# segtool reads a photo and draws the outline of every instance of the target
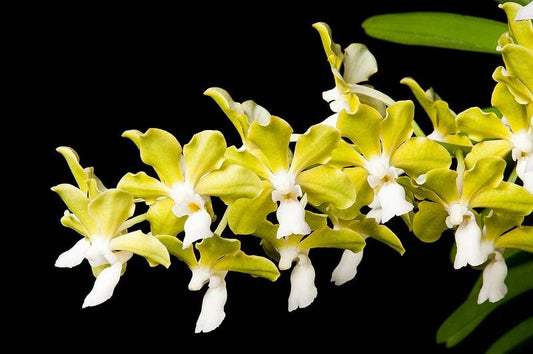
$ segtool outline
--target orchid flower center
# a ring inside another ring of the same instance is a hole
[[[101,236],[93,236],[91,239],[91,244],[89,248],[86,253],[86,258],[90,263],[92,267],[97,267],[106,264],[110,264],[116,262],[116,257],[111,250],[109,246],[109,239],[105,237]]]
[[[510,140],[513,145],[512,156],[513,160],[518,160],[529,155],[533,154],[533,135],[524,130],[510,136]]]
[[[190,184],[185,182],[186,183],[180,183],[173,186],[171,194],[171,198],[174,200],[175,206],[173,207],[173,211],[176,216],[181,217],[186,215],[190,216],[200,210],[204,210],[205,201],[199,194],[195,192],[193,188]]]
[[[467,206],[463,204],[459,203],[455,203],[448,206],[447,210],[449,215],[446,219],[446,223],[449,228],[462,224],[465,218],[469,218],[474,215],[469,211]]]
[[[374,188],[381,186],[389,182],[394,182],[403,172],[403,170],[390,166],[389,159],[387,156],[381,155],[383,156],[374,156],[368,160],[365,167],[369,173],[368,180],[369,185]]]
[[[275,190],[272,193],[272,198],[274,201],[291,200],[297,200],[297,197],[302,197],[302,192],[300,186],[296,184],[295,177],[293,174],[287,171],[279,171],[271,178],[271,182]]]

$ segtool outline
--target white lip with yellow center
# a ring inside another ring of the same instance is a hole
[[[311,229],[305,220],[305,209],[298,199],[303,195],[301,188],[296,182],[295,175],[287,171],[278,171],[270,180],[274,188],[272,192],[272,198],[273,202],[279,202],[276,214],[279,225],[277,233],[277,238],[281,238],[293,234],[305,235],[310,233]]]
[[[374,199],[369,206],[372,210],[368,213],[367,217],[372,218],[381,223],[385,223],[395,216],[399,216],[408,213],[413,209],[413,205],[405,199],[405,189],[395,181],[405,171],[390,165],[388,156],[374,156],[367,161],[365,167],[369,174],[367,178],[368,183],[374,190]]]
[[[200,194],[196,193],[191,185],[185,182],[174,185],[171,192],[171,197],[174,201],[175,205],[172,209],[173,213],[178,217],[189,216],[185,222],[184,227],[185,234],[183,242],[183,249],[187,248],[193,243],[198,240],[210,237],[214,234],[210,229],[211,223],[211,217],[205,208],[205,201]]]

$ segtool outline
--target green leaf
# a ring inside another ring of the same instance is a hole
[[[183,151],[185,166],[185,180],[194,187],[201,177],[207,173],[221,167],[226,147],[226,143],[224,137],[220,131],[206,130],[194,135],[189,143],[184,146]]]
[[[458,130],[468,135],[470,139],[477,141],[481,141],[485,139],[510,139],[511,133],[499,118],[492,112],[485,113],[479,107],[472,107],[460,113],[457,117],[457,126]]]
[[[496,48],[499,36],[507,31],[507,24],[487,19],[450,13],[428,12],[409,12],[411,13],[387,14],[374,16],[367,19],[363,22],[362,26],[368,35],[375,38],[402,44],[427,46],[497,54]]]
[[[521,215],[529,215],[533,210],[533,194],[532,194],[522,187],[512,183],[505,182],[501,182],[497,187],[484,189],[471,198],[469,204],[472,207],[476,207],[489,208],[505,212],[515,213]]]
[[[81,190],[69,184],[61,184],[52,188],[52,191],[57,193],[66,205],[69,210],[75,215],[89,233],[86,236],[97,234],[99,230],[93,218],[89,213],[88,209],[89,201],[85,193]]]
[[[387,226],[383,225],[377,223],[375,219],[366,219],[362,221],[356,221],[349,226],[353,230],[363,236],[370,237],[379,241],[385,244],[395,250],[402,255],[404,254],[405,250],[400,240]]]
[[[259,177],[251,171],[241,166],[235,165],[226,165],[220,169],[211,172],[202,177],[198,182],[195,189],[200,195],[216,196],[222,199],[227,204],[231,203],[240,198],[255,198],[261,193],[263,185]]]
[[[158,235],[154,237],[156,237],[167,249],[169,253],[176,257],[180,260],[187,264],[187,265],[191,269],[199,265],[198,264],[196,257],[194,253],[193,247],[188,247],[185,249],[183,249],[183,243],[176,237],[168,235]]]
[[[110,243],[110,248],[113,250],[128,251],[144,257],[152,263],[160,264],[168,268],[170,265],[170,257],[166,247],[154,236],[144,234],[142,231],[138,230],[115,238]]]
[[[364,157],[368,159],[373,156],[381,156],[381,149],[380,138],[381,132],[380,130],[382,117],[377,110],[369,106],[361,104],[354,114],[348,114],[345,110],[340,112],[337,125],[341,132],[341,135],[351,140],[359,149],[364,156]]]
[[[365,247],[365,240],[356,232],[352,230],[344,228],[334,230],[327,227],[314,231],[299,244],[299,249],[304,249],[306,250],[314,248],[334,248],[347,249],[352,251],[355,253],[359,252]]]
[[[104,236],[110,238],[115,237],[123,223],[134,214],[135,206],[133,197],[130,193],[117,189],[109,189],[92,200],[88,206],[89,215],[94,219],[98,227],[100,236]]]
[[[250,151],[246,150],[239,151],[235,146],[230,146],[226,151],[224,156],[225,160],[225,164],[228,163],[236,164],[247,168],[262,178],[268,180],[272,177],[272,172],[254,155]]]
[[[533,339],[533,317],[530,317],[511,329],[502,336],[495,341],[489,348],[485,354],[490,354],[509,353],[513,349],[526,342]]]
[[[417,204],[419,211],[414,215],[413,224],[413,232],[421,241],[430,243],[438,240],[444,231],[448,229],[446,225],[445,220],[448,214],[442,206],[433,202],[423,201]]]
[[[326,165],[322,165],[302,172],[296,177],[296,181],[301,187],[303,192],[307,194],[309,202],[314,205],[319,205],[323,203],[330,203],[340,209],[348,208],[356,201],[356,192],[355,188],[347,175],[340,170]]]
[[[247,138],[246,145],[251,151],[255,155],[274,173],[280,170],[288,170],[289,156],[289,145],[292,129],[288,123],[282,119],[277,117],[271,117],[270,122],[266,125],[261,125],[255,120],[250,126]]]
[[[129,130],[124,132],[122,136],[128,138],[134,142],[140,151],[142,161],[146,164],[152,166],[162,182],[171,187],[175,183],[184,181],[181,171],[180,164],[182,150],[181,146],[175,137],[170,133],[160,129],[154,128],[150,128],[144,134],[136,130]],[[161,153],[163,151],[166,153]]]
[[[82,167],[79,162],[79,156],[73,148],[62,146],[55,150],[60,153],[65,159],[75,179],[78,186],[84,193],[88,192],[87,188],[87,184],[86,182],[88,178],[86,171]]]
[[[265,278],[271,281],[275,281],[279,278],[280,273],[276,265],[269,260],[263,257],[251,255],[246,255],[244,252],[240,251],[233,255],[224,257],[213,266],[213,270],[229,271],[233,271],[248,274],[252,276]]]
[[[490,157],[494,157],[505,158],[512,148],[512,144],[506,140],[488,140],[475,144],[470,152],[466,155],[465,160],[465,165],[467,169],[471,169],[478,161],[484,158]]]
[[[340,134],[338,129],[325,125],[314,125],[306,133],[300,136],[295,146],[294,156],[289,171],[295,175],[296,175],[305,169],[313,165],[327,163],[331,158],[332,152],[336,147],[340,139]]]
[[[503,159],[495,157],[489,157],[480,160],[470,169],[465,172],[464,177],[463,189],[461,197],[461,201],[468,202],[480,192],[485,190],[492,190],[499,185],[503,178],[503,175],[506,164]],[[477,203],[466,203],[472,206]]]
[[[169,187],[160,181],[150,176],[143,172],[140,172],[135,174],[128,173],[122,177],[117,186],[117,188],[130,193],[136,198],[143,199],[147,204],[151,204],[162,197],[169,195],[171,191]]]
[[[199,264],[202,266],[207,266],[210,268],[218,261],[223,257],[235,255],[240,249],[241,244],[239,240],[233,239],[227,239],[223,238],[216,234],[215,233],[212,237],[206,238],[200,242],[196,243],[196,247],[200,253],[200,257]]]
[[[429,171],[430,170],[438,168],[448,168],[451,164],[451,157],[445,148],[436,142],[424,137],[417,137],[406,140],[407,141],[396,149],[392,155],[390,163],[395,167],[403,169],[409,176],[416,177]]]
[[[479,278],[465,302],[454,311],[446,321],[442,324],[437,333],[437,343],[446,343],[446,347],[452,347],[459,343],[466,337],[491,313],[499,307],[521,294],[532,289],[533,289],[533,277],[530,276],[533,274],[533,262],[528,262],[516,266],[509,269],[506,281],[509,291],[503,299],[495,303],[486,302],[479,305],[477,303],[477,298],[482,282],[482,277]]]
[[[385,118],[381,122],[381,133],[382,149],[384,154],[391,156],[396,148],[412,136],[413,132],[412,124],[414,113],[414,105],[412,101],[398,101],[387,108],[387,113]]]
[[[147,213],[147,219],[150,224],[152,235],[168,235],[175,236],[184,230],[184,224],[187,217],[185,216],[180,218],[176,217],[172,210],[174,203],[173,199],[168,198],[157,201],[151,205]]]
[[[533,252],[533,226],[522,226],[515,229],[496,239],[495,246],[501,248],[509,248],[520,249],[529,252]]]
[[[240,199],[228,206],[228,225],[235,234],[250,234],[254,233],[258,225],[266,219],[267,215],[275,211],[276,209],[276,205],[272,200],[271,194],[272,192],[272,188],[269,182],[263,180],[263,190],[257,198],[253,199]]]

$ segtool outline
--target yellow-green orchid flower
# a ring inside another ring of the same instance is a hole
[[[195,248],[199,251],[200,258],[197,257],[192,247],[184,249],[181,241],[175,237],[163,234],[156,237],[168,248],[170,253],[187,264],[193,274],[189,284],[189,290],[195,291],[199,290],[208,282],[208,288],[203,299],[201,312],[196,324],[195,333],[209,332],[219,327],[225,317],[224,307],[227,299],[226,283],[225,278],[228,272],[234,271],[249,274],[255,277],[262,277],[274,281],[279,277],[279,272],[274,264],[266,258],[257,256],[250,256],[241,251],[241,242],[235,239],[224,239],[216,234],[212,237],[195,244]]]
[[[504,116],[500,119],[492,112],[485,113],[476,107],[470,108],[459,114],[457,118],[458,129],[474,141],[478,141],[465,161],[468,169],[480,158],[491,156],[505,157],[510,151],[513,160],[517,163],[516,170],[518,175],[522,180],[525,188],[533,194],[533,115],[533,104],[523,105],[517,102],[505,84],[497,83],[492,96],[492,103]]]
[[[479,293],[477,301],[479,305],[487,300],[491,302],[496,302],[502,299],[507,293],[507,288],[505,284],[505,280],[507,273],[507,266],[502,254],[506,248],[517,248],[531,252],[533,249],[533,227],[529,226],[520,226],[524,220],[523,216],[507,213],[499,213],[491,212],[489,215],[483,218],[483,229],[482,250],[487,256],[489,260],[485,266],[483,272],[483,283]]]
[[[263,107],[251,100],[248,100],[242,103],[235,102],[227,91],[221,88],[213,87],[206,90],[203,94],[210,97],[215,101],[230,120],[236,129],[243,142],[245,142],[250,125],[255,121],[262,125],[268,124],[271,114]]]
[[[291,311],[309,306],[317,296],[317,289],[314,283],[315,271],[309,256],[310,250],[316,248],[337,248],[347,250],[355,254],[359,253],[365,245],[364,239],[355,231],[348,229],[332,229],[327,226],[327,216],[306,211],[306,220],[313,232],[308,236],[293,234],[279,240],[277,236],[280,225],[274,225],[268,221],[264,220],[256,228],[253,235],[262,239],[262,244],[266,252],[279,262],[279,270],[286,270],[291,268],[293,262],[297,261],[291,273],[291,288],[288,303],[288,310]]]
[[[293,234],[305,235],[313,231],[305,221],[305,208],[300,198],[305,194],[309,203],[315,206],[325,203],[333,204],[340,209],[346,208],[354,204],[356,193],[350,179],[341,170],[326,165],[340,140],[340,135],[337,129],[325,125],[311,127],[306,133],[300,136],[296,143],[292,160],[289,145],[292,129],[288,123],[280,118],[273,116],[265,126],[256,121],[250,125],[245,142],[246,150],[229,147],[225,155],[227,162],[241,165],[255,172],[263,181],[263,190],[259,198],[238,200],[228,208],[228,222],[232,231],[238,234],[250,234],[271,212],[276,211],[277,220],[280,226],[277,232],[278,239]]]
[[[342,52],[341,46],[333,41],[330,27],[325,22],[314,23],[313,27],[318,31],[322,41],[323,46],[335,80],[335,87],[323,93],[323,99],[330,104],[330,108],[335,113],[320,124],[335,126],[340,112],[345,110],[352,114],[360,102],[371,105],[383,114],[386,108],[395,102],[388,96],[368,85],[361,84],[368,81],[370,77],[378,71],[376,59],[364,44],[354,43],[350,45]],[[341,67],[343,68],[343,74],[340,73]]]
[[[85,188],[77,188],[69,184],[61,184],[52,188],[61,198],[65,203],[68,209],[61,220],[63,225],[74,230],[83,236],[71,249],[61,254],[56,261],[55,266],[70,268],[79,265],[85,258],[89,261],[96,279],[94,286],[83,302],[83,307],[95,306],[109,299],[112,295],[115,287],[125,269],[126,262],[131,258],[134,253],[143,256],[152,264],[161,264],[167,267],[171,264],[166,248],[156,238],[139,231],[128,232],[127,229],[144,220],[144,216],[133,217],[135,206],[133,198],[129,193],[115,189],[111,189],[100,192],[97,180],[89,177],[93,175],[92,169],[84,169],[80,166],[78,157],[74,150],[66,147],[62,147],[57,150],[64,155],[79,185]]]
[[[345,168],[344,171],[351,179],[356,189],[357,195],[357,201],[348,209],[340,210],[330,205],[323,205],[318,208],[329,216],[328,217],[333,226],[333,230],[350,230],[361,236],[364,240],[371,238],[387,245],[402,254],[406,251],[401,242],[391,229],[384,225],[379,225],[374,218],[369,218],[360,211],[361,208],[370,204],[373,199],[374,195],[373,189],[369,186],[366,180],[367,174],[365,170],[361,168]],[[338,264],[335,268],[332,273],[331,281],[339,286],[353,279],[357,272],[357,268],[363,258],[364,247],[358,252],[349,249],[345,249]]]
[[[415,194],[424,197],[429,200],[418,202],[418,211],[413,218],[413,230],[416,236],[426,242],[433,242],[437,240],[445,229],[457,227],[455,237],[457,248],[454,266],[457,269],[469,264],[475,266],[482,264],[487,259],[487,253],[482,251],[481,240],[482,234],[475,208],[488,208],[500,213],[509,213],[523,216],[530,214],[533,210],[533,196],[523,188],[515,184],[503,181],[503,175],[506,164],[501,158],[495,157],[480,158],[470,169],[463,172],[460,168],[458,172],[443,168],[432,170],[428,172],[423,180],[417,180],[418,185],[422,187],[415,190]]]
[[[520,5],[512,2],[508,2],[500,6],[506,13],[508,20],[509,28],[509,32],[502,35],[499,40],[498,47],[501,53],[505,64],[505,68],[501,66],[496,69],[493,74],[493,78],[497,81],[506,85],[518,103],[529,106],[529,111],[532,112],[533,96],[533,77],[531,74],[531,68],[533,65],[533,26],[531,21],[516,21],[514,20],[523,9]]]
[[[409,87],[420,104],[430,119],[434,130],[427,136],[427,138],[444,143],[471,147],[472,145],[470,141],[466,136],[458,134],[456,126],[456,114],[451,110],[446,102],[442,100],[432,88],[425,91],[420,87],[416,81],[411,78],[405,78],[400,81]]]
[[[344,162],[344,166],[355,166],[363,171],[361,175],[374,190],[374,197],[369,206],[372,210],[368,213],[367,217],[375,218],[379,223],[385,223],[393,217],[403,215],[413,210],[413,204],[407,200],[404,188],[396,181],[404,172],[411,177],[416,178],[430,170],[436,168],[449,166],[452,162],[449,153],[439,144],[429,139],[421,137],[415,138],[411,137],[413,133],[412,123],[414,112],[414,104],[410,101],[399,101],[389,107],[384,119],[376,109],[362,103],[354,114],[348,114],[345,110],[340,114],[338,124],[341,134],[352,141],[354,147],[341,145],[335,154],[335,160]]]
[[[128,173],[120,180],[118,187],[128,192],[150,204],[168,198],[172,200],[172,212],[178,217],[187,217],[184,224],[185,234],[182,247],[188,247],[195,241],[212,236],[211,225],[212,218],[209,212],[211,203],[210,196],[220,197],[225,203],[230,204],[240,198],[255,198],[261,191],[262,185],[258,177],[248,169],[232,164],[223,165],[226,143],[222,134],[217,131],[205,131],[195,134],[190,142],[184,146],[182,156],[182,148],[174,136],[163,130],[151,128],[145,134],[135,130],[126,131],[123,135],[133,141],[139,149],[142,161],[154,168],[160,180],[149,176],[143,172],[135,174]]]

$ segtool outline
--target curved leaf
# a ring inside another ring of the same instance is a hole
[[[368,35],[375,38],[402,44],[427,46],[497,54],[496,48],[500,35],[507,31],[507,24],[487,19],[450,13],[428,12],[409,12],[411,13],[388,14],[374,16],[367,19],[363,22],[362,26]]]
[[[446,343],[446,347],[452,347],[459,343],[466,337],[491,313],[499,307],[519,295],[533,289],[533,262],[530,261],[510,268],[506,280],[509,291],[503,299],[495,303],[486,302],[479,305],[477,303],[478,294],[480,290],[482,282],[482,277],[480,277],[465,302],[455,310],[441,326],[437,333],[437,343]]]
[[[490,354],[509,353],[513,349],[517,347],[521,344],[533,339],[533,317],[530,317],[511,329],[502,336],[495,341],[489,348],[485,354]]]

